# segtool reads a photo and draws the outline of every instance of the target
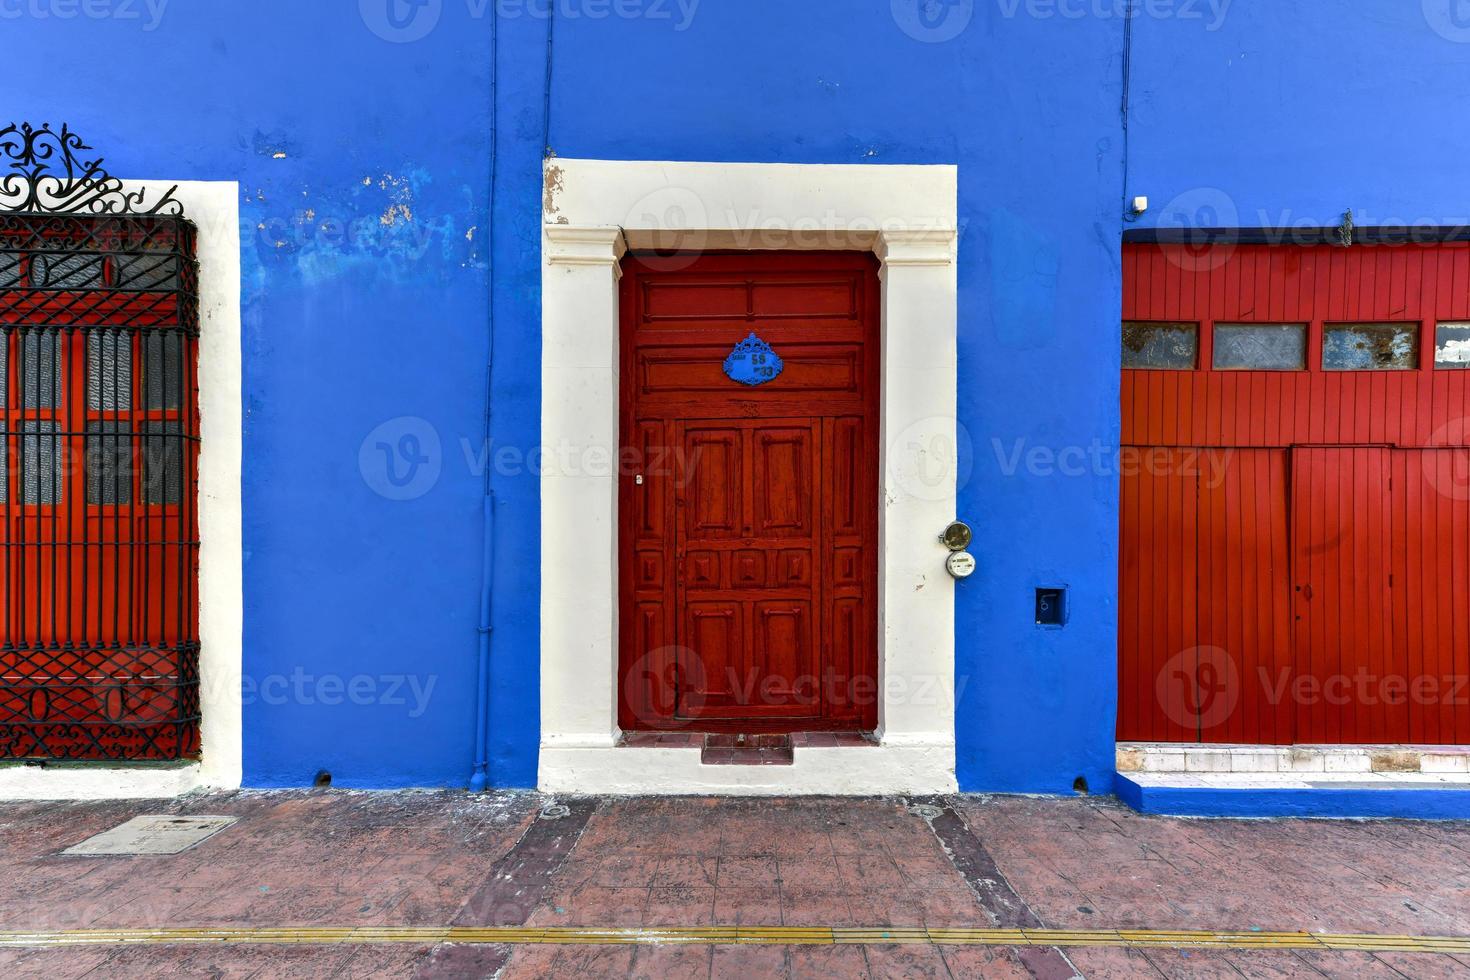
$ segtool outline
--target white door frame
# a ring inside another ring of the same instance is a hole
[[[546,163],[542,250],[541,670],[540,787],[545,791],[599,793],[731,793],[752,794],[946,792],[955,790],[954,592],[937,535],[956,515],[957,169],[951,166],[733,164],[552,159]],[[627,248],[872,250],[881,261],[882,313],[879,549],[879,745],[799,749],[793,766],[701,766],[698,750],[621,747],[617,721],[618,649],[619,262]]]

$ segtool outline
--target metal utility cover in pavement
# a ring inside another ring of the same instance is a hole
[[[96,835],[63,851],[66,855],[160,855],[177,854],[203,841],[236,822],[236,817],[216,816],[145,815],[136,817],[115,828]]]

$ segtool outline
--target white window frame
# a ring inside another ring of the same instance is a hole
[[[202,789],[238,789],[242,778],[242,715],[241,696],[243,600],[241,509],[241,344],[239,186],[233,181],[188,182],[144,180],[123,182],[125,192],[145,191],[147,200],[157,200],[171,189],[198,230],[200,340],[198,373],[201,428],[198,499],[201,545],[199,558],[201,759],[172,766],[29,765],[9,762],[0,765],[0,800],[27,800],[167,798]]]

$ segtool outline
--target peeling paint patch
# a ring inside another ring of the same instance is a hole
[[[413,188],[409,179],[388,173],[384,173],[377,183],[378,188],[388,193],[391,202],[388,207],[381,215],[378,222],[386,227],[392,227],[401,221],[410,223],[413,219],[412,205],[413,199]]]
[[[301,149],[298,143],[288,137],[283,133],[267,133],[258,131],[252,137],[251,144],[253,152],[260,156],[275,159],[284,159],[301,156]]]
[[[412,221],[412,212],[409,206],[405,204],[393,204],[379,218],[380,224],[390,227],[396,224],[400,219],[404,221]]]
[[[565,216],[560,214],[556,201],[557,194],[563,190],[565,177],[563,168],[553,164],[546,166],[544,181],[544,198],[543,202],[544,216],[546,223],[564,225],[569,223]]]
[[[484,267],[486,261],[477,254],[478,226],[471,226],[469,214],[440,209],[430,189],[434,178],[426,171],[408,166],[366,174],[348,175],[344,184],[333,188],[273,187],[273,198],[294,197],[297,190],[311,202],[286,212],[253,203],[258,192],[247,192],[242,214],[253,231],[254,257],[259,269],[246,275],[245,303],[259,299],[265,287],[266,272],[304,286],[359,275],[377,281],[411,282],[444,281],[461,270]],[[474,194],[466,187],[464,200],[471,200]]]

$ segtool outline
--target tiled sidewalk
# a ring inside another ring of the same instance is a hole
[[[968,797],[933,800],[548,799],[534,795],[239,793],[167,803],[0,805],[0,929],[203,926],[513,925],[646,926],[762,925],[1208,929],[1470,935],[1470,825],[1449,823],[1190,821],[1138,816],[1112,801]],[[695,977],[1261,976],[1444,977],[1470,975],[1470,961],[1419,953],[1044,949],[908,946],[445,946],[407,945],[153,947],[0,950],[0,977],[312,976]],[[190,851],[167,857],[59,857],[61,849],[143,812],[239,815],[239,822]]]

